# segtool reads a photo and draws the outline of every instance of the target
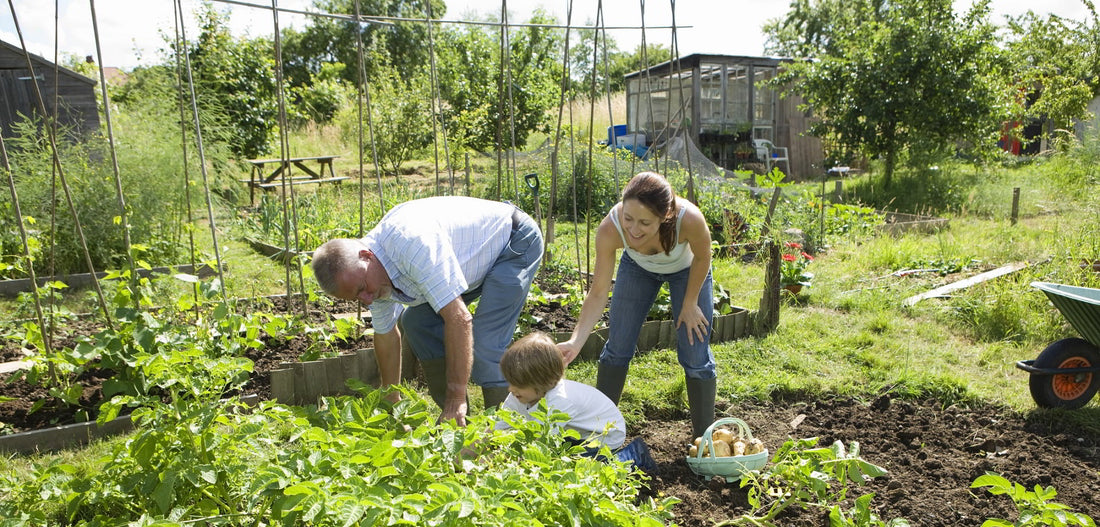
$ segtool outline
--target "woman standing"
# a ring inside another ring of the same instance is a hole
[[[670,184],[662,175],[652,172],[642,172],[633,177],[624,189],[621,201],[614,206],[598,227],[594,276],[570,339],[557,345],[568,363],[574,360],[602,314],[611,287],[616,251],[623,249],[611,298],[608,339],[600,355],[596,387],[618,405],[641,327],[663,283],[668,282],[676,327],[678,360],[684,370],[694,437],[700,436],[713,421],[716,386],[716,365],[710,347],[710,323],[713,312],[711,265],[711,238],[704,216],[694,204],[676,196]]]

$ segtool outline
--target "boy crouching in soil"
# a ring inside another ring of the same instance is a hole
[[[509,393],[501,407],[512,410],[533,421],[532,412],[539,410],[539,401],[545,398],[548,409],[565,412],[571,419],[562,426],[578,432],[583,440],[597,439],[613,451],[621,448],[625,441],[625,420],[618,408],[608,397],[594,387],[575,381],[564,379],[565,367],[564,359],[555,342],[545,333],[533,332],[512,344],[503,355],[500,361],[501,372],[509,385]],[[497,421],[495,429],[506,429],[511,427],[505,421]]]

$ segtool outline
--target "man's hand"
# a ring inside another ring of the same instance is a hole
[[[441,422],[453,420],[459,427],[466,427],[467,404],[464,399],[460,401],[447,401],[437,422]]]

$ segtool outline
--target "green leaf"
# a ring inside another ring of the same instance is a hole
[[[133,440],[130,446],[130,454],[137,463],[146,469],[154,469],[154,458],[159,446],[158,442],[159,438],[157,433],[145,432],[137,435]]]
[[[324,503],[317,495],[312,495],[307,498],[307,503],[309,503],[309,507],[303,514],[303,519],[307,522],[312,522],[324,513],[325,508]]]
[[[870,463],[861,459],[852,460],[853,465],[849,471],[849,478],[854,482],[858,484],[866,483],[867,478],[874,478],[882,476],[888,473],[886,469]]]
[[[174,501],[175,484],[176,484],[178,474],[175,470],[170,470],[162,473],[160,482],[153,491],[151,496],[161,513],[167,513],[170,509]]]
[[[971,484],[971,488],[987,487],[991,487],[988,491],[993,494],[1005,494],[1010,487],[1011,489],[1011,483],[1006,478],[994,473],[989,472],[979,477]]]

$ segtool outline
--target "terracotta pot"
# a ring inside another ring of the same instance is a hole
[[[802,284],[788,284],[781,286],[786,290],[793,294],[799,294],[802,288]]]

